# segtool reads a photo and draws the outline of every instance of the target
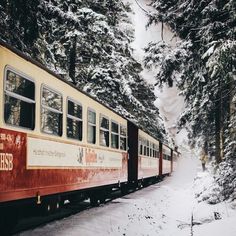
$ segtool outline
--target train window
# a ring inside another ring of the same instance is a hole
[[[111,122],[111,147],[114,148],[118,149],[119,147],[119,125],[117,123],[113,122]]]
[[[45,86],[42,87],[41,104],[41,130],[46,133],[61,136],[62,134],[62,95],[49,88]]]
[[[152,150],[153,146],[153,143],[150,143],[150,157],[154,156],[153,155],[153,148]]]
[[[139,138],[139,154],[142,155],[143,155],[143,139],[141,138]]]
[[[163,156],[164,158],[162,159],[169,160],[170,160],[170,156],[169,156],[165,154]]]
[[[79,140],[81,141],[82,139],[82,128],[83,124],[82,119],[82,106],[79,104],[69,99],[67,101],[67,137]]]
[[[156,144],[153,144],[153,156],[155,159],[156,155],[156,153],[155,155],[156,151]]]
[[[96,142],[96,113],[93,111],[89,109],[88,110],[88,119],[87,140],[90,143],[95,144]]]
[[[147,140],[144,139],[143,142],[144,150],[143,155],[145,155],[146,157],[147,153],[147,149],[146,144],[147,146]]]
[[[19,75],[13,71],[7,70],[5,80],[5,94],[4,115],[4,119],[6,123],[11,125],[18,126],[31,129],[33,130],[35,126],[35,86],[34,82]]]
[[[126,127],[121,125],[120,128],[120,149],[123,150],[127,150],[127,129]]]
[[[147,141],[147,156],[149,156],[149,149],[150,151],[149,146],[149,141]]]
[[[106,118],[102,115],[100,115],[100,145],[109,147],[109,119]]]

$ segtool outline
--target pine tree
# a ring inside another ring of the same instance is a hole
[[[232,94],[232,88],[234,87],[233,74],[235,70],[235,38],[236,34],[235,27],[236,21],[235,12],[235,1],[230,1],[204,0],[200,1],[184,0],[175,0],[169,1],[157,0],[153,0],[152,5],[157,9],[158,13],[152,16],[149,23],[163,22],[169,25],[171,28],[182,41],[174,50],[164,42],[154,43],[149,44],[146,50],[147,55],[145,61],[147,67],[157,66],[160,70],[156,76],[158,85],[165,82],[171,86],[174,81],[185,96],[186,104],[186,109],[180,121],[180,126],[186,125],[191,127],[189,134],[190,140],[194,143],[201,136],[204,142],[207,142],[210,150],[215,156],[218,163],[220,162],[223,156],[221,151],[227,144],[225,141],[225,135],[229,127],[230,105]]]
[[[0,27],[4,27],[4,31],[0,31],[0,36],[13,45],[42,63],[49,68],[78,87],[108,106],[132,120],[155,136],[164,139],[164,129],[161,121],[159,117],[159,111],[154,105],[155,98],[154,93],[154,88],[146,83],[139,75],[142,70],[141,66],[132,56],[132,49],[130,44],[134,38],[134,34],[131,22],[128,15],[131,9],[120,0],[87,0],[71,0],[67,1],[57,0],[47,0],[43,1],[35,0],[31,5],[28,0],[21,4],[22,1],[12,0],[5,0],[0,5],[2,19],[6,17],[10,20],[1,20],[0,18]],[[12,34],[10,25],[14,26],[14,34]],[[25,12],[29,13],[26,19],[24,19]],[[30,19],[35,23],[33,27],[30,23]]]

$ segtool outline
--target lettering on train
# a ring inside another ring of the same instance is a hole
[[[13,155],[9,153],[0,153],[0,171],[9,171],[13,170]]]

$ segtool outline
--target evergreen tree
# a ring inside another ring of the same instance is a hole
[[[61,76],[96,98],[98,100],[132,120],[157,137],[163,139],[164,129],[161,121],[159,117],[159,111],[154,105],[155,98],[154,93],[154,88],[146,83],[139,75],[142,70],[141,65],[131,56],[132,50],[130,44],[134,38],[134,34],[131,22],[128,16],[131,8],[120,0],[87,0],[71,0],[67,1],[57,0],[43,0],[45,1],[34,0],[32,5],[27,1],[21,4],[22,1],[12,0],[4,0],[0,5],[1,14],[0,25],[4,30],[0,32],[0,37],[4,39],[11,44],[36,59]],[[31,26],[30,19],[36,23]],[[13,35],[10,24],[15,30]],[[27,18],[23,17],[27,14]]]
[[[157,9],[158,13],[150,17],[150,23],[163,22],[169,25],[171,28],[182,41],[173,49],[163,41],[156,44],[150,43],[146,49],[147,55],[145,59],[145,63],[148,68],[154,66],[159,68],[157,75],[157,84],[160,85],[165,82],[171,86],[174,81],[182,92],[185,97],[186,103],[186,109],[180,121],[180,126],[185,125],[191,126],[190,133],[190,140],[194,143],[200,137],[209,144],[209,147],[215,156],[217,162],[220,162],[222,157],[221,149],[226,146],[224,134],[228,131],[229,124],[230,108],[229,108],[232,96],[232,89],[234,86],[233,74],[235,70],[235,38],[236,34],[235,27],[236,22],[235,11],[235,1],[204,0],[200,1],[186,0],[174,0],[170,1],[158,0],[153,0],[152,5]]]

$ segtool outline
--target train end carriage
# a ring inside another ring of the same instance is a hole
[[[160,155],[160,151],[159,149],[160,143],[159,141],[143,131],[139,129],[139,147],[138,152],[139,150],[138,161],[138,180],[143,180],[153,178],[157,178],[159,175]]]
[[[162,148],[160,149],[162,149],[161,156],[162,154],[161,160],[162,164],[161,169],[161,175],[169,175],[172,171],[172,164],[173,166],[172,158],[173,160],[172,156],[173,152],[172,149],[167,146],[168,145],[162,144]]]
[[[79,90],[75,87],[41,65],[0,40],[0,95],[1,99],[0,106],[0,207],[12,205],[22,200],[34,201],[36,205],[49,204],[47,200],[53,197],[57,199],[65,199],[75,196],[80,192],[92,198],[95,203],[99,198],[103,199],[100,189],[105,190],[128,183],[127,120]]]
[[[128,176],[129,184],[134,187],[138,186],[142,186],[142,185],[151,181],[157,180],[160,174],[159,172],[160,158],[160,151],[159,149],[160,143],[159,141],[140,129],[138,126],[129,121],[128,124],[129,159],[128,164]]]

